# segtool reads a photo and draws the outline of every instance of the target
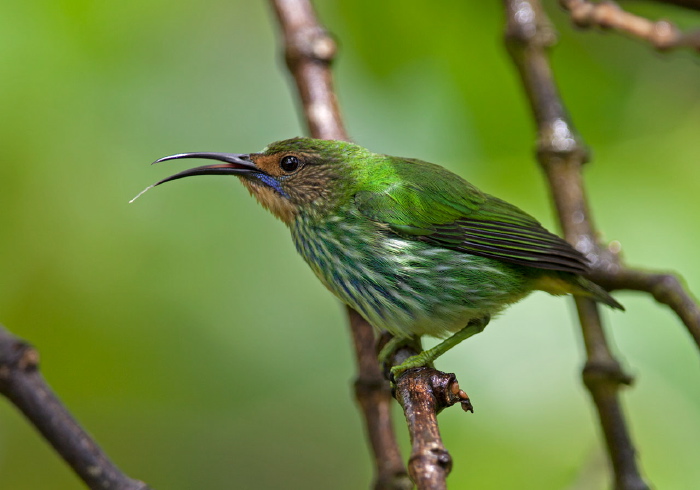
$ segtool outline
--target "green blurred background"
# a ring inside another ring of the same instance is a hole
[[[148,166],[157,157],[184,151],[255,152],[274,140],[302,134],[296,102],[279,54],[275,22],[266,2],[5,0],[0,5],[0,322],[41,349],[43,374],[82,423],[127,473],[159,489],[286,488],[368,489],[372,473],[360,421],[352,399],[353,360],[343,310],[296,255],[286,229],[253,201],[233,178],[201,178],[169,184],[127,204],[143,187],[188,165]],[[486,190],[519,205],[556,229],[543,179],[532,157],[534,124],[501,40],[503,21],[500,2],[457,2],[428,7],[416,0],[385,2],[316,2],[323,21],[339,40],[336,82],[349,131],[356,141],[374,150],[439,162]],[[552,58],[563,95],[595,158],[585,173],[596,221],[608,240],[620,240],[629,263],[682,272],[690,288],[700,292],[700,227],[700,65],[692,53],[657,54],[645,45],[616,35],[574,31],[552,0],[547,6],[562,36]],[[443,370],[455,372],[477,406],[474,416],[453,408],[440,415],[442,433],[455,461],[450,481],[452,488],[607,489],[605,459],[593,411],[579,379],[583,356],[571,301],[536,293],[491,323],[486,332],[455,349],[437,363]],[[638,382],[623,396],[645,472],[659,489],[688,489],[700,482],[700,374],[697,351],[677,319],[642,293],[618,293],[628,312],[604,312],[616,350]],[[13,490],[82,488],[75,477],[11,405],[0,400],[0,488]],[[639,11],[654,17],[669,16],[685,27],[700,23],[699,17],[646,5]],[[405,427],[397,410],[397,430],[406,448]]]

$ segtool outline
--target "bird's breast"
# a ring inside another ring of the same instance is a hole
[[[291,228],[294,241],[298,251],[324,285],[341,300],[355,309],[376,327],[400,336],[423,335],[444,336],[465,326],[471,318],[494,314],[510,302],[509,298],[521,297],[526,289],[524,278],[519,278],[509,265],[490,259],[479,257],[429,245],[421,241],[398,236],[380,225],[360,216],[350,213],[345,215],[333,215],[321,220],[297,219]]]

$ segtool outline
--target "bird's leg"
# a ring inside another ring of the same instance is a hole
[[[409,358],[399,365],[392,367],[391,372],[392,378],[395,379],[402,373],[407,370],[412,368],[424,366],[431,363],[440,356],[464,340],[483,331],[491,318],[487,316],[481,318],[473,319],[462,329],[440,343],[434,347]],[[381,350],[383,354],[386,347]]]
[[[387,342],[381,350],[378,355],[378,359],[380,364],[386,363],[392,353],[400,346],[410,341],[410,338],[396,336],[392,336]]]

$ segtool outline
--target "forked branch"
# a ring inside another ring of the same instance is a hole
[[[547,50],[556,41],[556,35],[538,0],[506,0],[506,44],[520,75],[536,121],[538,135],[537,154],[539,162],[547,178],[559,220],[567,240],[596,263],[601,254],[587,204],[581,170],[588,157],[587,149],[565,110],[551,71]],[[584,381],[593,399],[608,448],[608,453],[613,470],[615,489],[644,490],[648,488],[641,476],[635,457],[635,451],[619,399],[618,392],[620,387],[631,382],[631,377],[623,372],[619,363],[613,355],[606,339],[597,305],[591,300],[576,297],[576,302],[587,356],[587,360],[583,373]]]

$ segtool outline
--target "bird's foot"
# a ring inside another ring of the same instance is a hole
[[[407,339],[400,337],[391,337],[388,341],[380,351],[378,355],[378,359],[381,365],[382,364],[386,363],[395,350],[406,342],[407,342]]]
[[[474,412],[474,408],[468,395],[461,388],[454,374],[438,371],[431,366],[420,365],[422,361],[420,355],[407,359],[406,363],[393,367],[391,376],[393,396],[399,399],[405,395],[398,394],[399,390],[405,394],[406,389],[411,390],[415,388],[424,393],[430,393],[439,410],[459,403],[464,411]],[[402,374],[408,373],[405,380]]]
[[[409,369],[431,365],[437,358],[456,345],[466,339],[482,331],[489,322],[489,316],[472,319],[464,328],[430,349],[424,351],[407,359],[402,363],[391,368],[391,377],[394,381],[401,374]],[[382,350],[383,354],[386,348]]]
[[[390,380],[395,381],[401,374],[410,369],[431,365],[433,359],[425,355],[426,351],[425,351],[418,354],[410,357],[400,364],[392,367],[390,370]]]

